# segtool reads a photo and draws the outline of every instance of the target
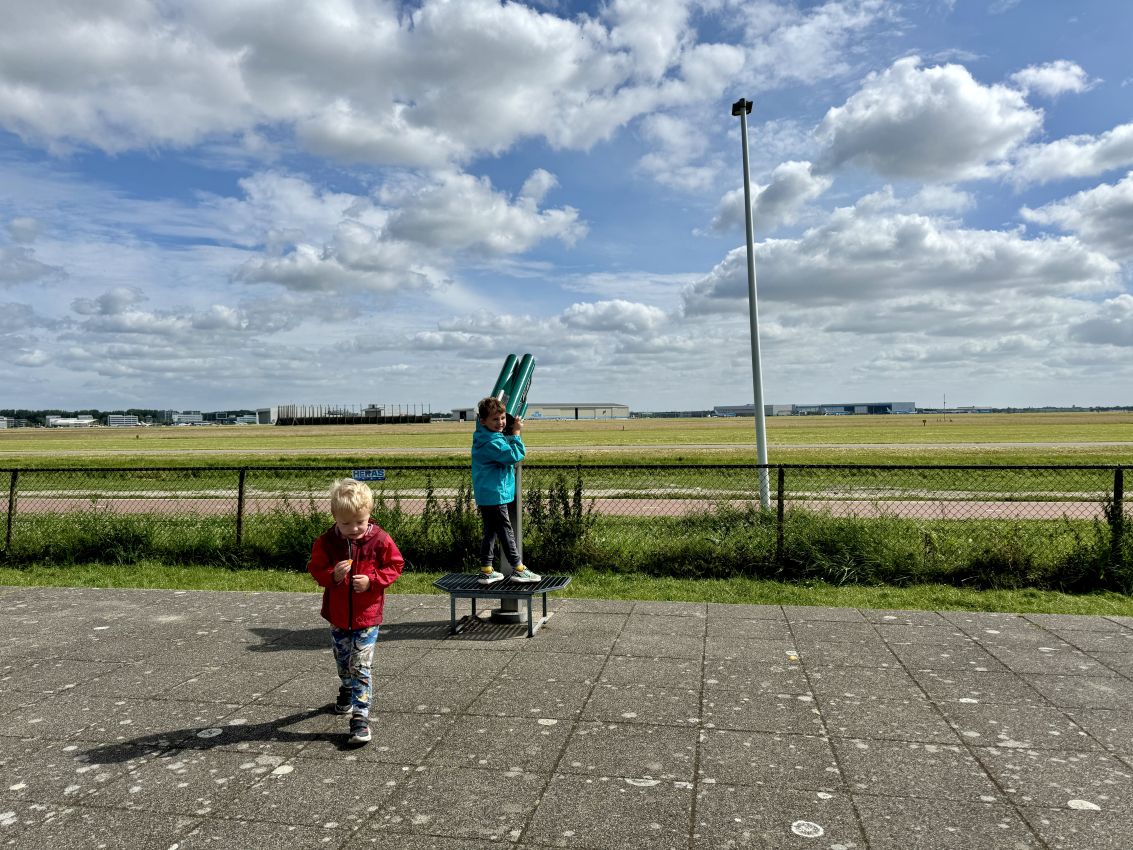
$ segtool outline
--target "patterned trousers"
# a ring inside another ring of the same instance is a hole
[[[351,689],[352,714],[368,718],[371,701],[371,666],[375,644],[379,631],[379,625],[367,628],[353,630],[353,640],[351,631],[332,627],[331,632],[336,665],[342,686]]]

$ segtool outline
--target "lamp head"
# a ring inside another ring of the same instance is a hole
[[[732,115],[737,116],[741,115],[741,110],[745,110],[746,114],[751,114],[753,103],[750,101],[742,98],[732,105]]]

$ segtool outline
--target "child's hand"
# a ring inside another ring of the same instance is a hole
[[[344,560],[337,563],[333,569],[333,578],[335,583],[339,583],[343,581],[349,572],[352,564],[352,560]]]
[[[369,576],[364,575],[356,575],[353,579],[353,590],[357,593],[365,592],[370,589],[371,584]]]
[[[522,430],[523,420],[517,417],[513,420],[512,431],[513,435],[519,435]]]

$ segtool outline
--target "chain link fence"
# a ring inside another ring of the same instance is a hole
[[[1133,526],[1124,497],[1124,466],[715,465],[556,466],[531,463],[522,465],[524,561],[542,572],[571,572],[581,568],[690,577],[754,576],[787,580],[904,584],[931,581],[977,587],[1036,587],[1068,590],[1133,589]],[[331,524],[327,492],[333,479],[357,475],[374,479],[375,520],[389,531],[405,555],[409,569],[450,572],[475,568],[481,529],[467,465],[394,466],[364,471],[333,467],[137,468],[0,470],[8,480],[5,558],[7,564],[157,561],[303,570],[313,539]]]

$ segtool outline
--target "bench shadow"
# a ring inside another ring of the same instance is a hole
[[[324,740],[344,752],[357,748],[348,743],[349,732],[309,732],[289,731],[289,727],[316,717],[334,715],[334,704],[321,707],[294,713],[271,721],[202,729],[198,727],[143,736],[132,739],[94,747],[81,753],[86,762],[100,764],[121,763],[137,759],[148,751],[180,749],[203,751],[244,743],[308,743]]]

